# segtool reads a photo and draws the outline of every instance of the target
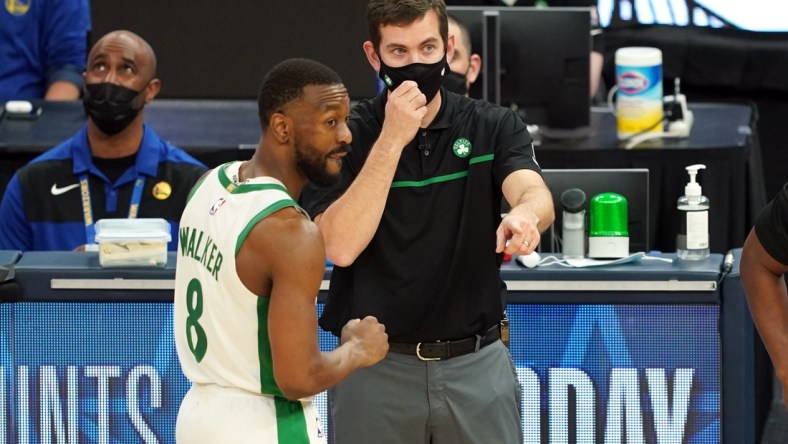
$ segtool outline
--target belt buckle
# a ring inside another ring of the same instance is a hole
[[[440,356],[436,358],[431,358],[423,357],[420,352],[420,348],[422,344],[420,341],[416,346],[416,354],[417,358],[423,361],[434,361],[441,360]]]

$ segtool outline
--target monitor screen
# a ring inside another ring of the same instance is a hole
[[[474,52],[482,56],[482,71],[479,79],[471,86],[470,96],[490,101],[514,109],[527,124],[540,126],[547,137],[554,136],[559,137],[567,130],[587,129],[590,117],[589,80],[590,73],[589,58],[591,47],[591,8],[575,8],[555,7],[547,8],[513,7],[489,8],[452,6],[447,10],[468,28]]]
[[[589,8],[533,8],[516,7],[500,9],[500,84],[501,104],[518,110],[526,123],[539,125],[546,133],[550,130],[564,130],[588,127],[590,116],[589,84],[591,40],[591,14]]]
[[[542,234],[541,251],[552,252],[561,252],[561,233],[563,208],[561,196],[564,191],[571,188],[578,188],[584,192],[586,197],[586,234],[588,226],[588,204],[595,195],[607,192],[618,193],[627,199],[628,226],[629,230],[630,252],[649,252],[649,169],[543,169],[542,174],[547,185],[550,189],[553,198],[555,213],[555,220],[551,228]]]

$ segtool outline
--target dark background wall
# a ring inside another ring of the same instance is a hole
[[[244,1],[218,2],[199,0],[169,0],[163,1],[143,0],[120,2],[98,0],[92,2],[93,42],[106,33],[118,29],[128,29],[140,35],[148,41],[156,52],[159,64],[159,77],[163,83],[160,98],[195,98],[254,99],[265,72],[278,62],[290,57],[305,57],[315,59],[335,69],[344,80],[352,100],[375,95],[376,75],[364,56],[362,45],[368,36],[365,21],[366,0],[326,0]]]
[[[92,41],[114,29],[129,29],[143,36],[155,48],[159,62],[159,75],[163,83],[161,98],[197,98],[254,99],[264,73],[277,62],[290,57],[309,57],[327,64],[341,74],[353,100],[375,95],[376,78],[362,51],[362,42],[367,39],[365,20],[366,0],[312,0],[211,2],[203,0],[138,1],[132,2],[92,1],[93,24]],[[604,77],[607,86],[614,83],[614,54],[617,47],[641,45],[656,46],[663,50],[666,94],[672,93],[673,78],[681,77],[684,92],[690,101],[749,101],[757,107],[759,115],[758,127],[765,168],[764,173],[768,196],[773,196],[788,178],[788,150],[783,147],[788,135],[788,36],[781,35],[656,26],[606,30],[606,59]]]

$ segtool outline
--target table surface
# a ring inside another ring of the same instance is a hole
[[[657,139],[637,145],[633,150],[654,149],[664,150],[701,149],[710,149],[735,146],[742,147],[749,145],[752,132],[753,108],[744,104],[693,103],[688,106],[694,115],[694,122],[689,137],[681,139],[673,138]],[[618,140],[616,126],[616,117],[605,107],[592,107],[590,117],[590,126],[588,132],[584,137],[572,138],[544,138],[538,147],[538,151],[555,149],[592,150],[623,150],[626,143]]]
[[[537,158],[542,168],[647,168],[649,172],[649,248],[662,251],[675,251],[675,236],[679,229],[676,202],[684,193],[684,187],[690,179],[684,167],[695,164],[703,164],[707,167],[697,175],[703,191],[710,201],[709,224],[711,251],[721,253],[742,246],[757,213],[766,202],[763,168],[752,106],[740,104],[701,103],[689,105],[694,114],[694,124],[689,138],[654,140],[631,149],[624,149],[617,138],[615,117],[605,109],[595,108],[592,113],[590,132],[587,137],[571,139],[545,139],[535,149]]]
[[[693,302],[720,303],[715,287],[721,270],[722,256],[714,253],[704,261],[678,261],[673,253],[656,256],[670,261],[642,259],[637,262],[615,265],[606,265],[583,268],[569,268],[556,265],[528,269],[513,260],[502,265],[501,276],[510,288],[510,293],[527,292],[530,303],[569,302],[555,299],[556,292],[575,293],[576,299],[578,289],[589,294],[580,298],[618,302],[622,301],[659,303],[672,302]],[[177,253],[168,251],[167,267],[136,267],[100,268],[97,252],[26,252],[13,267],[16,281],[28,295],[60,295],[65,300],[101,300],[103,294],[145,290],[145,300],[157,299],[171,301]],[[321,291],[327,289],[332,267],[326,267]],[[53,291],[53,279],[58,279],[58,288]],[[659,300],[654,298],[654,293],[664,293]],[[642,292],[646,300],[637,299]],[[114,300],[117,295],[111,295],[109,299]],[[553,286],[541,288],[546,283]],[[0,251],[1,259],[6,252]],[[577,288],[581,283],[584,288]]]

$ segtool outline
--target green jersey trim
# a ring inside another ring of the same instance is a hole
[[[270,299],[267,297],[258,297],[257,306],[258,328],[258,356],[260,372],[260,393],[276,396],[283,396],[283,395],[274,378],[272,354],[268,332],[268,316]]]
[[[309,444],[310,442],[306,427],[307,427],[303,406],[300,401],[291,401],[284,398],[276,397],[274,399],[275,403],[277,423],[277,434],[279,444]]]
[[[466,170],[459,172],[440,176],[436,176],[431,178],[419,181],[396,181],[392,182],[391,188],[412,188],[428,186],[437,183],[446,182],[461,179],[467,177],[470,171]],[[469,159],[469,166],[475,164],[492,161],[494,158],[494,154],[487,154]]]
[[[187,202],[188,203],[196,192],[198,188],[202,185],[209,174],[210,173],[206,173],[201,176],[191,189],[188,195],[186,200]]]
[[[261,220],[274,212],[286,207],[294,207],[300,210],[300,208],[294,200],[290,199],[282,199],[270,205],[253,217],[240,234],[237,239],[235,250],[236,257],[243,242],[254,226]]]
[[[275,380],[274,375],[271,347],[268,332],[268,315],[270,303],[270,298],[260,297],[257,302],[258,330],[258,354],[260,371],[261,393],[274,396],[276,416],[278,443],[283,444],[309,444],[309,437],[306,429],[307,425],[301,401],[292,401],[285,399]]]
[[[469,165],[471,165],[479,163],[486,162],[494,160],[494,155],[492,152],[491,154],[481,155],[482,156],[472,157],[469,161]]]
[[[232,181],[227,175],[225,170],[232,162],[227,163],[223,164],[219,167],[218,172],[218,178],[222,187],[226,189],[231,192],[235,185]]]

